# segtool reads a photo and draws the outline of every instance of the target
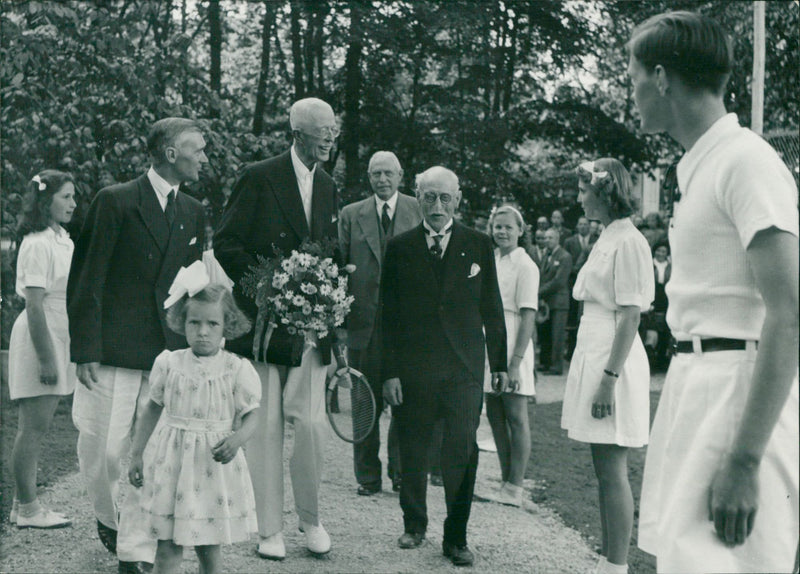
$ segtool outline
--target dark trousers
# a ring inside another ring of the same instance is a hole
[[[564,348],[566,336],[566,328],[568,313],[568,309],[551,309],[548,321],[542,324],[540,332],[541,338],[540,342],[541,344],[540,361],[543,369],[563,370],[563,366]]]
[[[365,350],[348,350],[350,365],[364,374],[367,379],[374,394],[378,419],[369,435],[360,443],[353,445],[355,477],[359,485],[367,487],[381,488],[382,482],[382,466],[379,458],[380,442],[380,430],[379,419],[384,407],[382,392],[382,382],[380,378],[380,356],[379,346],[374,336]],[[388,457],[387,472],[393,483],[400,477],[399,446],[395,420],[392,416],[387,437]]]
[[[402,465],[402,480],[400,494],[400,502],[404,515],[405,532],[424,533],[428,525],[426,495],[430,445],[437,419],[443,421],[443,433],[440,462],[447,509],[447,516],[444,526],[444,542],[461,546],[466,544],[466,533],[477,472],[478,456],[476,437],[483,397],[482,386],[463,368],[456,368],[449,374],[442,376],[419,375],[415,378],[401,379],[404,403],[394,410],[397,421]]]

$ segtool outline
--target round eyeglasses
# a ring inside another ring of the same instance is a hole
[[[330,137],[330,138],[335,139],[339,136],[341,132],[338,126],[332,127],[323,127],[312,131],[302,132],[309,135],[323,139]]]
[[[438,198],[442,205],[446,205],[450,203],[453,199],[452,195],[447,193],[437,194],[434,192],[425,192],[422,194],[422,198],[425,203],[431,205],[435,204],[437,199]]]

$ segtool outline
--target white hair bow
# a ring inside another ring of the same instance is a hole
[[[41,179],[39,175],[37,173],[32,179],[32,181],[38,184],[38,189],[39,191],[43,191],[46,189],[46,185]]]
[[[609,175],[609,171],[595,171],[595,161],[587,161],[580,164],[579,168],[587,173],[591,174],[591,180],[589,184],[594,185],[599,181],[603,179]]]
[[[169,295],[164,304],[165,309],[169,308],[181,299],[185,295],[194,296],[203,289],[210,283],[210,278],[204,263],[198,260],[193,263],[188,267],[181,267],[169,289]]]

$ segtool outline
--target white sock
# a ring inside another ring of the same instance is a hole
[[[18,515],[22,516],[27,518],[35,515],[41,511],[42,507],[38,499],[38,498],[29,503],[19,503],[18,511]]]
[[[620,565],[614,564],[608,561],[606,557],[602,557],[598,563],[596,571],[596,574],[628,574],[628,565],[626,564]]]

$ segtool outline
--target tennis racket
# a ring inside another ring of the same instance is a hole
[[[365,376],[357,370],[351,367],[345,367],[336,371],[327,384],[326,391],[326,410],[328,418],[335,433],[343,440],[352,443],[361,443],[373,429],[376,419],[376,404],[374,395]],[[350,373],[350,383],[342,376],[346,373]]]

